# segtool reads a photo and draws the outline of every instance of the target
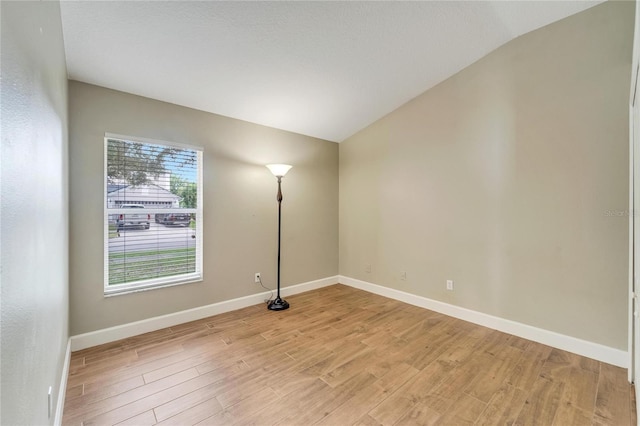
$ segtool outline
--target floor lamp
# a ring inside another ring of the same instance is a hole
[[[278,203],[278,240],[277,263],[277,297],[267,305],[269,310],[284,310],[289,308],[289,303],[284,300],[280,297],[280,284],[281,242],[281,204],[283,199],[281,189],[281,180],[292,167],[291,165],[281,164],[270,164],[266,166],[277,179],[278,185],[277,199]]]

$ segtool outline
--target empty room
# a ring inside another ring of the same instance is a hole
[[[1,1],[0,6],[0,137],[0,257],[0,424],[5,425],[599,425],[638,425],[634,383],[640,378],[640,319],[635,279],[640,259],[640,108],[636,107],[640,44],[636,31],[640,15],[635,1]]]

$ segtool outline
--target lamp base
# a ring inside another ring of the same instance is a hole
[[[279,297],[272,301],[268,304],[268,309],[277,311],[281,310],[285,310],[289,308],[289,303]]]

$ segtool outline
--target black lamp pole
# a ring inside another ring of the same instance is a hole
[[[280,274],[281,252],[281,207],[282,199],[281,182],[282,176],[277,176],[278,186],[277,200],[278,202],[278,241],[277,264],[277,295],[276,299],[270,302],[268,306],[268,310],[284,310],[289,308],[289,303],[282,299],[280,295]]]

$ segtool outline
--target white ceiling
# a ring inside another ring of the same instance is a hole
[[[290,131],[338,142],[343,140],[517,36],[596,5],[599,1],[566,1],[352,2],[346,1],[314,2],[112,1],[62,1],[61,8],[69,78],[81,81]]]

